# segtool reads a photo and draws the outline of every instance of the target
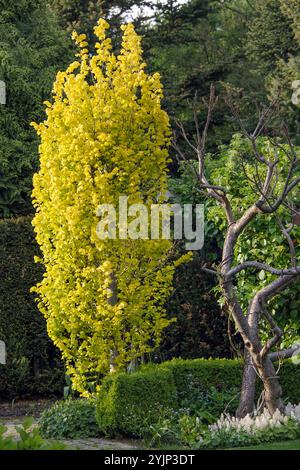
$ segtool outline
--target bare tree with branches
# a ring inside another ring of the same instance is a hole
[[[286,145],[282,146],[274,137],[273,141],[275,148],[283,148],[288,158],[288,168],[283,186],[278,184],[279,159],[274,156],[270,158],[259,151],[258,138],[264,134],[267,124],[276,110],[275,101],[261,111],[255,130],[251,134],[246,130],[234,104],[229,100],[230,107],[245,137],[249,139],[255,160],[263,169],[264,178],[258,172],[254,182],[257,195],[257,201],[247,208],[242,215],[236,218],[227,189],[211,183],[206,174],[206,145],[208,132],[217,99],[214,86],[211,86],[206,122],[201,132],[197,114],[194,110],[196,139],[189,138],[181,122],[177,122],[181,137],[196,156],[198,163],[195,171],[199,188],[209,197],[213,198],[222,208],[226,216],[227,223],[221,262],[215,269],[202,268],[208,272],[217,276],[228,309],[243,340],[245,348],[245,361],[240,403],[237,412],[237,417],[243,417],[254,411],[256,377],[260,378],[263,384],[265,405],[272,415],[278,408],[283,413],[285,408],[282,398],[282,391],[274,363],[280,359],[289,358],[295,353],[296,347],[279,351],[283,332],[268,309],[268,305],[271,300],[294,283],[300,278],[300,261],[297,257],[292,237],[293,223],[286,227],[279,215],[279,210],[283,206],[289,210],[294,210],[290,202],[290,197],[293,191],[299,188],[300,178],[298,171],[300,163],[287,129],[283,126]],[[253,260],[235,264],[234,252],[241,235],[254,219],[267,214],[274,214],[282,233],[287,241],[290,252],[290,266],[284,270]],[[273,275],[270,283],[257,291],[251,300],[246,311],[242,307],[236,291],[236,283],[238,274],[249,269],[262,270]],[[260,333],[260,323],[264,319],[269,325],[273,335],[263,343]],[[185,153],[174,138],[174,147],[180,158],[187,160]]]

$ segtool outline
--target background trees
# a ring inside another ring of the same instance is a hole
[[[31,212],[31,199],[32,177],[38,167],[37,140],[29,124],[33,120],[40,119],[43,114],[43,101],[50,95],[52,83],[56,72],[69,58],[69,38],[58,26],[55,18],[51,13],[44,1],[34,1],[24,0],[19,2],[7,1],[1,2],[0,21],[0,79],[5,81],[7,92],[7,104],[0,109],[0,217]]]
[[[90,40],[96,39],[93,33],[93,28],[100,17],[109,20],[114,35],[119,36],[119,27],[130,14],[133,8],[135,9],[136,22],[139,22],[139,16],[136,12],[146,6],[151,7],[153,2],[146,0],[50,0],[51,7],[57,14],[60,20],[62,27],[71,33],[75,29],[79,32],[84,32]]]

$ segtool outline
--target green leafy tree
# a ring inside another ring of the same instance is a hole
[[[270,126],[270,117],[274,112],[273,105],[261,111],[257,125],[252,133],[248,133],[232,105],[234,115],[238,118],[244,137],[236,136],[230,149],[226,149],[222,157],[216,160],[212,167],[205,151],[207,133],[213,110],[217,101],[213,85],[208,104],[207,120],[202,132],[200,132],[199,122],[195,116],[196,132],[194,141],[188,137],[183,126],[179,126],[183,137],[194,151],[197,161],[194,171],[198,188],[217,205],[209,210],[210,216],[222,229],[223,234],[222,255],[221,261],[217,262],[215,270],[203,267],[210,275],[214,274],[218,280],[223,301],[243,340],[245,351],[245,367],[240,402],[237,414],[241,417],[253,412],[255,393],[255,382],[258,375],[263,382],[265,404],[272,415],[278,410],[284,412],[285,408],[282,398],[282,390],[273,362],[290,357],[298,351],[299,345],[282,348],[282,341],[284,330],[274,316],[274,304],[277,298],[288,292],[294,292],[294,287],[299,285],[300,268],[299,263],[299,244],[300,230],[295,221],[295,215],[300,199],[299,193],[300,177],[299,171],[300,149],[293,144],[285,128],[281,138],[262,137]],[[184,155],[181,149],[175,141],[175,148],[178,155]],[[283,326],[287,326],[286,318]],[[299,320],[297,326],[299,332]]]
[[[300,45],[300,17],[299,4],[298,0],[279,0],[279,2],[280,8],[283,13],[291,22],[291,27],[298,45]]]
[[[300,141],[300,132],[299,125],[300,111],[293,98],[293,94],[299,95],[298,84],[295,90],[292,85],[300,79],[300,27],[299,6],[298,2],[291,0],[279,0],[279,5],[281,13],[290,24],[290,28],[293,34],[293,38],[294,50],[286,57],[281,59],[277,62],[275,71],[271,73],[266,82],[269,93],[272,97],[278,96],[281,109],[281,117],[288,123],[290,128],[294,130],[294,139],[297,139],[298,145]]]
[[[225,96],[223,84],[228,83],[235,88],[257,93],[263,88],[263,80],[258,78],[258,73],[250,73],[251,65],[245,53],[244,42],[240,39],[246,36],[249,22],[255,12],[246,0],[233,0],[229,2],[221,2],[209,0],[191,0],[182,4],[170,1],[163,4],[156,10],[155,21],[145,26],[145,53],[151,68],[161,70],[165,92],[164,103],[171,117],[178,119],[185,123],[187,129],[193,129],[193,114],[191,110],[190,103],[197,93],[197,109],[200,114],[200,120],[204,121],[206,116],[202,112],[202,99],[206,97],[211,83],[215,83],[218,89],[219,95]],[[224,100],[220,99],[212,123],[212,132],[210,136],[210,145],[216,149],[218,144],[225,141],[229,141],[233,131],[233,127]]]
[[[271,99],[277,98],[279,106],[278,121],[284,120],[297,139],[298,144],[300,137],[297,122],[299,119],[299,111],[292,102],[292,85],[293,81],[299,79],[300,69],[299,13],[299,3],[292,0],[258,0],[255,2],[256,14],[250,21],[246,44],[246,53],[251,63],[251,70],[255,68],[257,77],[259,76],[266,95]]]
[[[222,146],[216,158],[211,159],[209,173],[211,178],[221,186],[227,187],[231,195],[231,203],[236,213],[242,213],[255,199],[254,184],[248,180],[255,181],[257,176],[255,162],[247,157],[253,153],[251,142],[240,134],[235,134],[229,146]],[[235,254],[238,264],[251,259],[277,266],[284,269],[290,261],[290,255],[289,246],[278,224],[278,218],[273,215],[265,215],[267,216],[255,219],[240,236],[235,250]],[[273,299],[271,305],[271,311],[285,334],[283,344],[289,346],[298,338],[300,331],[300,283],[298,282],[279,296]],[[255,293],[258,287],[263,288],[272,280],[272,275],[262,270],[258,272],[254,268],[253,272],[249,271],[240,273],[236,283],[239,301],[245,310],[248,304]],[[209,208],[207,215],[211,224],[215,224],[223,233],[226,228],[226,222],[222,209],[214,205]],[[261,138],[258,142],[258,150],[261,155],[269,155],[277,153],[276,146],[267,138]],[[300,243],[300,229],[295,226],[293,234],[293,242],[297,248]],[[268,325],[263,323],[261,330],[262,335],[265,341],[268,335]],[[299,191],[294,193],[294,204],[300,203]],[[288,212],[283,209],[280,216],[284,218],[291,218]],[[300,155],[300,148],[296,147],[295,152]],[[280,158],[284,162],[284,153],[280,153]],[[282,168],[281,179],[285,176]],[[247,161],[246,170],[243,161]]]
[[[228,145],[220,146],[216,155],[207,155],[207,175],[220,185],[229,188],[232,196],[231,202],[236,211],[240,211],[253,200],[253,192],[249,191],[249,180],[244,173],[243,159],[252,153],[250,142],[240,134],[235,134]],[[180,165],[180,177],[173,180],[171,187],[179,201],[185,202],[204,203],[206,208],[205,241],[204,251],[206,255],[201,261],[211,264],[216,263],[220,259],[223,242],[223,235],[226,228],[226,221],[221,208],[213,204],[211,200],[199,192],[195,175],[194,163],[190,161]],[[237,261],[242,262],[247,259],[257,259],[262,262],[266,259],[268,263],[282,267],[289,261],[289,246],[278,225],[276,218],[269,216],[265,218],[255,219],[240,238],[236,248]],[[284,332],[282,346],[288,347],[298,340],[300,332],[300,319],[299,315],[300,303],[300,283],[297,283],[277,297],[272,301],[271,308],[272,314]],[[253,272],[241,272],[237,281],[237,290],[240,302],[245,309],[259,283],[262,288],[271,278],[270,274],[253,270]],[[259,152],[264,153],[276,150],[266,138],[262,138],[259,144]],[[296,247],[300,246],[300,231],[296,227],[293,239]],[[255,165],[249,163],[247,175],[255,179]],[[219,289],[214,287],[214,293],[223,309],[224,305]],[[260,328],[262,336],[266,341],[268,333],[267,325],[263,323]],[[182,265],[181,270],[190,268]],[[275,243],[277,248],[274,250]]]
[[[37,139],[29,124],[33,120],[40,119],[43,114],[43,100],[49,97],[52,83],[59,65],[63,64],[69,54],[69,43],[65,34],[60,30],[54,17],[49,10],[44,1],[23,0],[18,2],[8,1],[0,2],[0,79],[6,83],[7,96],[6,105],[0,105],[0,216],[7,216],[13,214],[25,214],[31,211],[31,205],[30,196],[32,184],[32,176],[38,165],[37,146]]]
[[[290,54],[295,52],[296,48],[291,20],[283,13],[280,7],[280,0],[256,0],[254,3],[256,12],[249,24],[247,36],[246,51],[255,66],[263,76],[269,75],[273,70],[277,63],[281,59],[286,60]]]
[[[108,19],[115,34],[118,34],[118,29],[120,25],[124,20],[124,16],[129,15],[132,9],[132,7],[139,8],[146,6],[151,6],[152,2],[148,0],[51,0],[50,2],[51,6],[58,15],[60,19],[62,26],[69,31],[84,31],[90,39],[95,38],[93,34],[93,29],[99,17]]]

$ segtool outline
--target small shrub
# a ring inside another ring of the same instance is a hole
[[[234,413],[238,405],[240,391],[236,388],[229,388],[220,392],[213,386],[209,387],[206,391],[199,391],[201,388],[197,380],[193,381],[191,377],[190,388],[187,389],[187,395],[182,397],[179,404],[193,415],[201,416],[205,413],[211,416],[216,420],[222,411],[223,412]]]
[[[204,425],[202,417],[189,415],[185,410],[180,410],[179,412],[173,411],[170,413],[168,417],[163,417],[156,423],[150,427],[150,446],[159,446],[163,443],[169,442],[175,444],[186,447],[191,447],[202,433],[203,429],[207,429],[207,426]],[[205,414],[204,421],[208,418]]]
[[[168,414],[173,407],[177,408],[177,396],[173,377],[171,372],[163,369],[154,369],[156,370],[140,371],[130,374],[113,374],[104,379],[96,406],[96,416],[100,431],[106,435],[114,435],[119,434],[137,437],[146,436],[150,434],[150,426],[158,422],[162,415]]]
[[[48,442],[41,437],[40,433],[38,428],[31,429],[33,422],[33,418],[27,418],[24,422],[22,426],[15,427],[18,433],[17,439],[13,439],[12,437],[5,437],[4,435],[7,430],[6,426],[0,426],[0,450],[66,450],[67,448],[64,444],[57,441]]]
[[[67,399],[69,400],[57,402],[42,414],[39,424],[41,433],[43,437],[52,438],[87,438],[97,436],[99,432],[95,417],[95,408],[93,402],[83,399],[76,399],[78,400]]]

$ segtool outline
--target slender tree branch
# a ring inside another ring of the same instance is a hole
[[[227,277],[233,277],[235,276],[242,271],[246,270],[248,268],[252,268],[262,270],[269,272],[269,273],[277,276],[292,275],[300,275],[300,266],[296,266],[295,268],[285,269],[277,269],[265,263],[263,263],[256,261],[245,261],[228,271],[226,274]]]
[[[261,358],[264,359],[264,358],[275,345],[279,343],[283,335],[283,332],[276,323],[274,319],[270,313],[268,312],[266,307],[264,303],[261,303],[261,309],[265,317],[270,324],[274,335],[271,339],[266,342],[262,349],[260,353]]]
[[[282,350],[276,351],[278,352],[270,353],[268,356],[271,361],[274,362],[285,359],[288,359],[294,356],[295,355],[300,355],[300,345],[298,345]]]
[[[299,275],[299,273],[295,274],[295,272],[293,275],[289,274],[284,275],[270,283],[259,291],[257,293],[253,299],[258,300],[260,305],[284,290],[296,281]]]

